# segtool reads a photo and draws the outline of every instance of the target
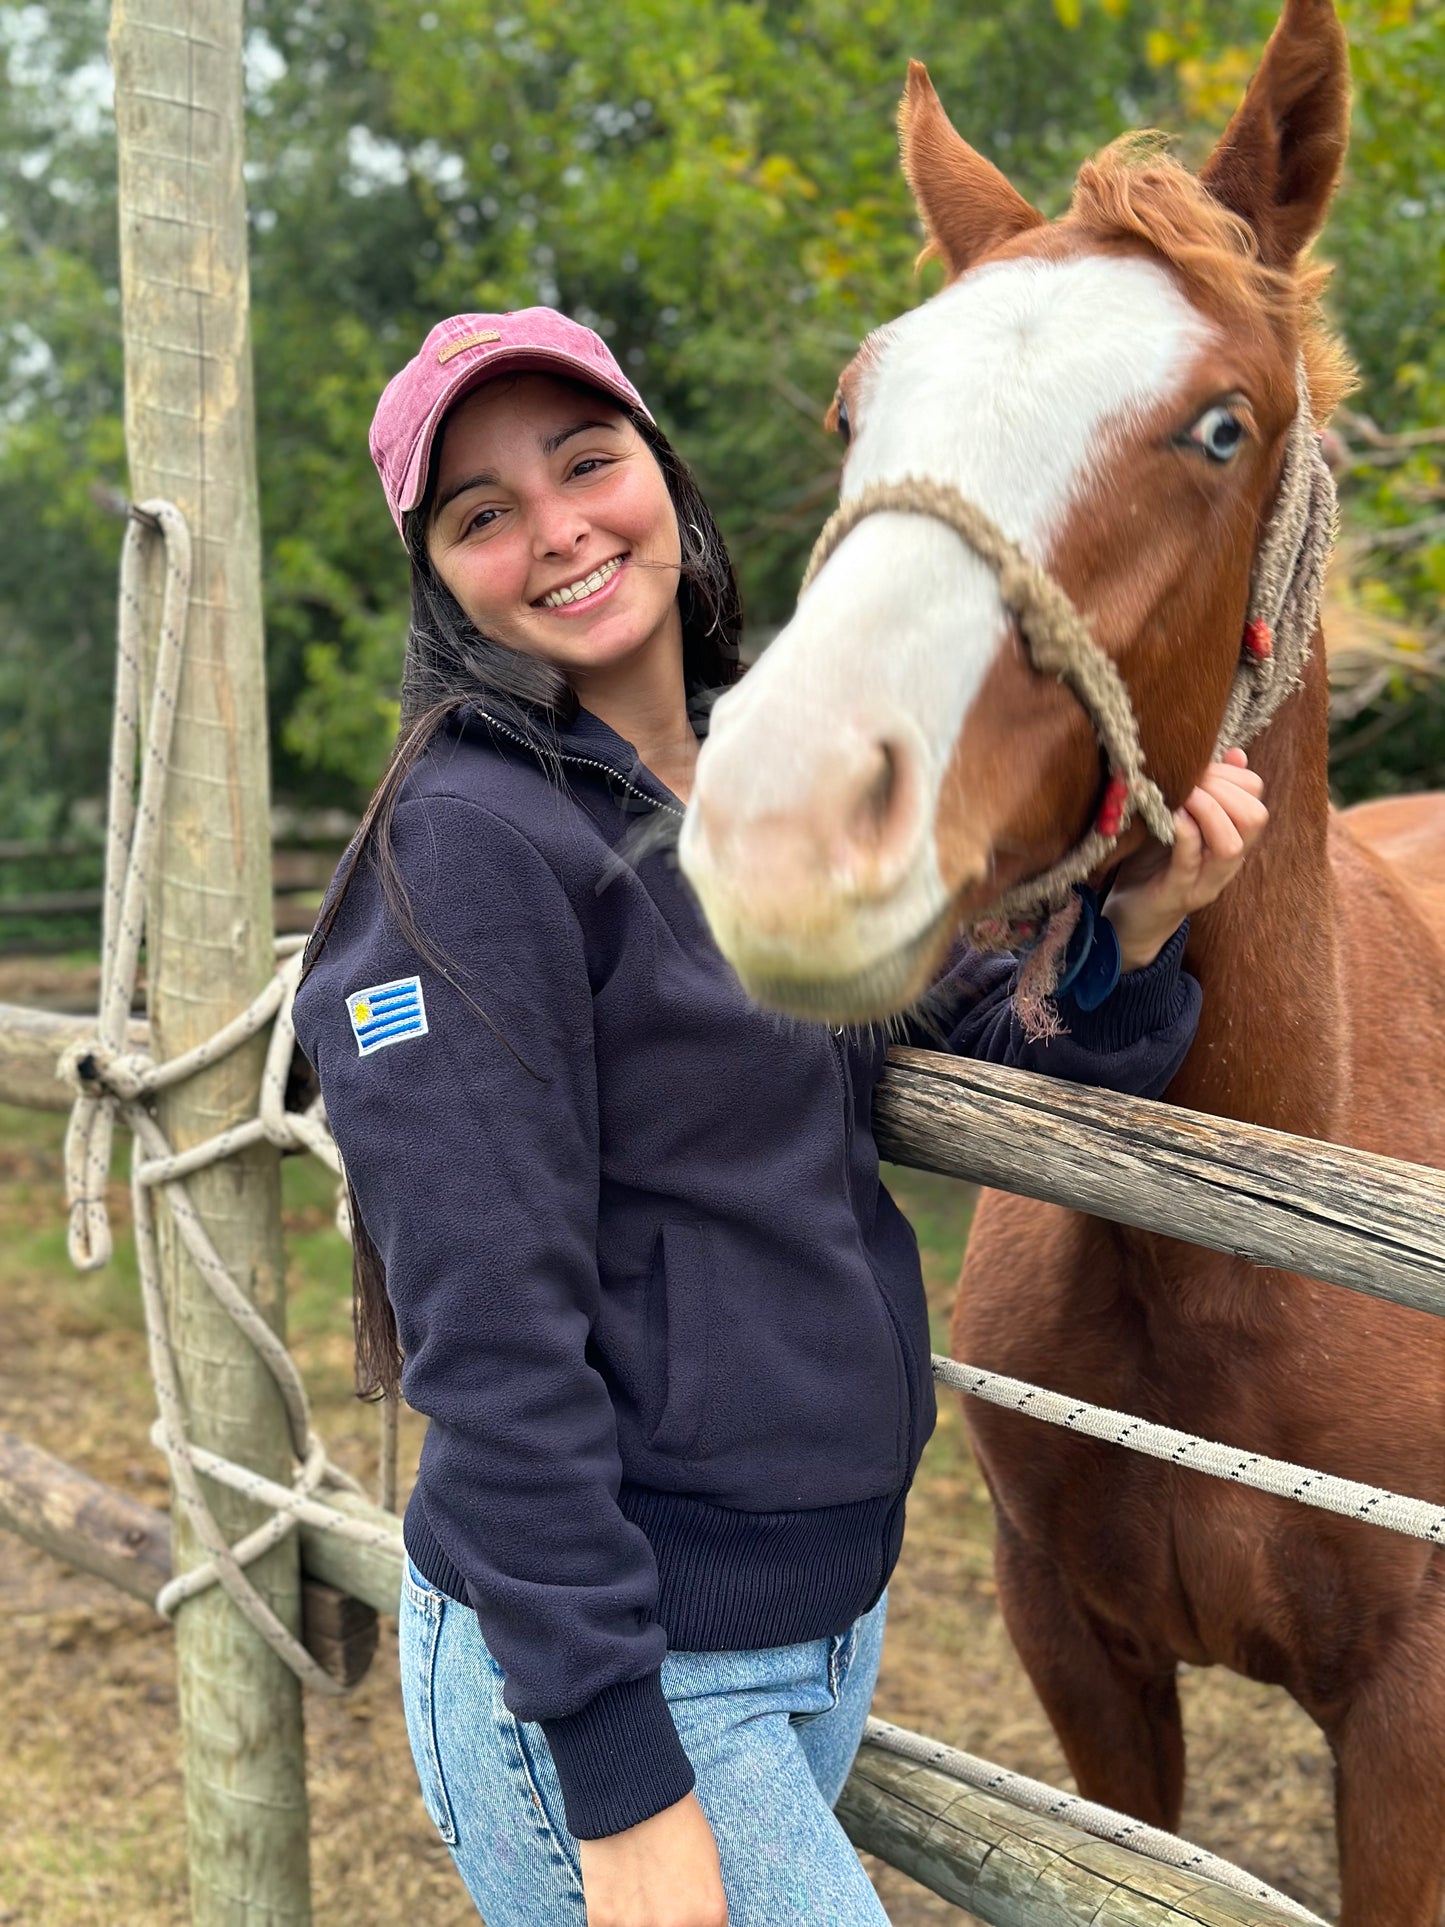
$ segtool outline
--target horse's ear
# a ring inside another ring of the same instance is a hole
[[[919,260],[938,257],[952,279],[990,248],[1020,232],[1043,223],[1044,217],[1016,191],[1002,173],[960,137],[946,115],[923,63],[910,61],[906,86],[899,108],[899,133],[903,169],[928,233],[929,243]]]
[[[1212,194],[1253,228],[1265,264],[1286,269],[1320,230],[1339,177],[1348,139],[1349,77],[1347,41],[1331,0],[1288,0],[1244,99],[1199,176]]]

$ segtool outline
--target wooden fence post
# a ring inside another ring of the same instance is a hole
[[[190,522],[195,567],[163,825],[147,912],[147,981],[152,1050],[169,1059],[204,1039],[249,1002],[272,973],[268,768],[243,162],[242,0],[114,0],[110,41],[116,81],[127,440],[132,496],[172,499]],[[180,1608],[177,1633],[192,1919],[200,1927],[278,1927],[310,1918],[304,1747],[299,1683],[216,1587]],[[284,1482],[292,1465],[282,1405],[269,1374],[206,1288],[158,1201],[162,1267],[192,1439]],[[278,1153],[264,1144],[195,1174],[190,1191],[219,1253],[279,1331],[284,1323]],[[160,1123],[178,1150],[255,1112],[265,1038],[261,1038],[160,1099]],[[299,1559],[294,1535],[249,1569],[258,1588],[292,1630],[300,1630]],[[233,1540],[264,1516],[251,1502],[213,1485],[206,1488],[221,1526]],[[198,1561],[193,1536],[178,1518],[172,1552],[177,1573]]]

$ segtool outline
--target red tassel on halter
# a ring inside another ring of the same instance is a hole
[[[1128,799],[1128,784],[1126,778],[1117,774],[1109,778],[1096,819],[1095,828],[1101,836],[1114,837],[1118,835],[1121,827],[1124,809]]]
[[[1261,619],[1254,619],[1247,623],[1244,633],[1244,647],[1248,654],[1258,660],[1266,660],[1273,656],[1273,635],[1269,624]]]

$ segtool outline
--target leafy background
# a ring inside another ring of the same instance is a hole
[[[442,312],[553,302],[602,329],[696,470],[733,546],[756,636],[781,621],[835,485],[837,450],[818,425],[838,368],[866,329],[931,291],[912,271],[919,235],[896,164],[892,118],[908,56],[925,57],[957,125],[1049,213],[1062,209],[1079,159],[1128,126],[1163,125],[1196,162],[1229,116],[1276,13],[1249,0],[838,0],[635,0],[606,10],[574,0],[253,0],[248,8],[249,188],[272,739],[277,795],[300,804],[359,804],[390,746],[405,610],[405,566],[366,455],[366,428],[378,389]],[[95,821],[107,739],[118,518],[105,502],[125,493],[113,137],[102,0],[68,0],[0,11],[0,534],[0,837],[53,837]],[[1445,693],[1428,670],[1445,582],[1444,444],[1410,440],[1445,416],[1445,7],[1408,0],[1348,0],[1357,99],[1349,174],[1324,244],[1337,267],[1332,306],[1360,361],[1362,430],[1347,434],[1351,609],[1399,645],[1338,729],[1336,784],[1343,797],[1445,781]]]

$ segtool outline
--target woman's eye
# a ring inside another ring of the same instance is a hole
[[[1231,409],[1224,405],[1217,405],[1205,411],[1187,431],[1186,440],[1199,447],[1214,461],[1222,464],[1231,460],[1242,444],[1246,433],[1243,423]]]
[[[490,526],[490,521],[499,515],[500,511],[494,508],[484,508],[469,520],[464,533],[468,534]]]
[[[576,464],[572,471],[574,478],[585,474],[593,470],[600,469],[608,465],[605,458],[585,458]]]
[[[849,444],[851,437],[851,425],[846,401],[841,395],[837,398],[835,413],[836,428],[845,446]]]

